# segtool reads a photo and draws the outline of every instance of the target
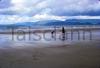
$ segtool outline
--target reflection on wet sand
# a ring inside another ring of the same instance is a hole
[[[85,37],[85,39],[83,39],[83,31],[80,31],[80,35],[78,38],[78,32],[73,32],[73,38],[72,40],[71,36],[72,38],[71,33],[69,30],[67,33],[66,39],[64,40],[62,40],[62,33],[58,32],[56,35],[56,39],[54,38],[52,38],[52,34],[51,33],[47,33],[45,34],[45,38],[42,36],[44,36],[43,33],[38,33],[38,35],[42,38],[40,38],[36,35],[32,34],[30,39],[28,34],[22,35],[24,34],[14,34],[13,36],[10,34],[1,34],[0,37],[0,67],[3,68],[99,68],[100,66],[100,35],[100,31],[98,30],[95,31],[92,31],[92,40],[90,40],[90,36],[89,32],[86,32]],[[60,40],[59,38],[60,36]]]
[[[50,46],[54,46],[58,45],[56,46],[61,45],[72,44],[78,42],[90,41],[91,43],[91,41],[100,40],[100,30],[85,31],[81,30],[77,31],[74,31],[70,30],[72,31],[67,31],[65,32],[64,28],[62,28],[62,32],[57,32],[53,31],[53,33],[51,32],[47,32],[43,33],[45,32],[41,33],[36,32],[34,33],[22,33],[24,32],[20,33],[20,31],[17,35],[16,33],[14,34],[0,34],[0,45],[1,43],[0,48],[4,47],[3,48],[11,47],[15,47],[16,49],[17,45],[19,47],[23,46],[21,47],[30,46],[36,47],[40,46],[38,47],[44,46],[42,47],[47,46],[47,47]]]

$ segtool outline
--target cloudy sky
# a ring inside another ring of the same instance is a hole
[[[73,18],[77,18],[88,19],[86,18],[93,19],[100,19],[100,0],[0,0],[0,24],[12,24],[20,22],[29,22],[31,21],[35,22],[33,21],[48,20],[63,20]]]

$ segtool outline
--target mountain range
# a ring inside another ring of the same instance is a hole
[[[47,20],[34,22],[24,22],[15,24],[5,25],[0,25],[0,28],[6,29],[9,28],[14,28],[25,27],[29,27],[42,26],[63,26],[76,25],[100,25],[100,19],[69,19],[64,21],[54,20]]]

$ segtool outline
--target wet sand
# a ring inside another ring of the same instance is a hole
[[[42,39],[38,41],[37,42],[32,40],[32,41],[27,38],[30,36],[26,35],[25,37],[25,40],[22,41],[18,40],[19,35],[15,34],[13,37],[13,41],[12,39],[12,35],[8,34],[0,34],[0,68],[100,68],[100,31],[93,31],[92,40],[89,40],[89,35],[90,34],[86,33],[86,40],[84,40],[82,39],[83,33],[84,32],[80,31],[80,40],[77,39],[77,35],[76,31],[73,35],[74,40],[71,40],[70,34],[72,34],[69,31],[68,36],[68,40],[65,41],[57,40],[55,42],[53,38],[51,41],[49,41]],[[46,36],[47,38],[51,36],[52,35],[48,34]],[[59,33],[57,33],[57,38],[58,40]],[[40,34],[40,35],[43,39],[42,34]],[[33,34],[32,37],[33,38],[35,38]],[[23,38],[23,34],[21,37]]]
[[[41,48],[36,47],[28,46],[30,47],[20,48],[5,48],[7,49],[0,48],[0,68],[100,68],[100,44],[99,40],[95,40],[97,41],[85,42],[80,42],[72,44],[68,44],[59,46],[49,47],[39,47]],[[40,44],[43,45],[45,44]]]

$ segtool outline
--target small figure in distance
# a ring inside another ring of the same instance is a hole
[[[65,29],[66,28],[62,27],[62,39],[64,42],[65,38]]]
[[[55,32],[54,30],[51,32],[52,38],[54,38],[54,34]]]

